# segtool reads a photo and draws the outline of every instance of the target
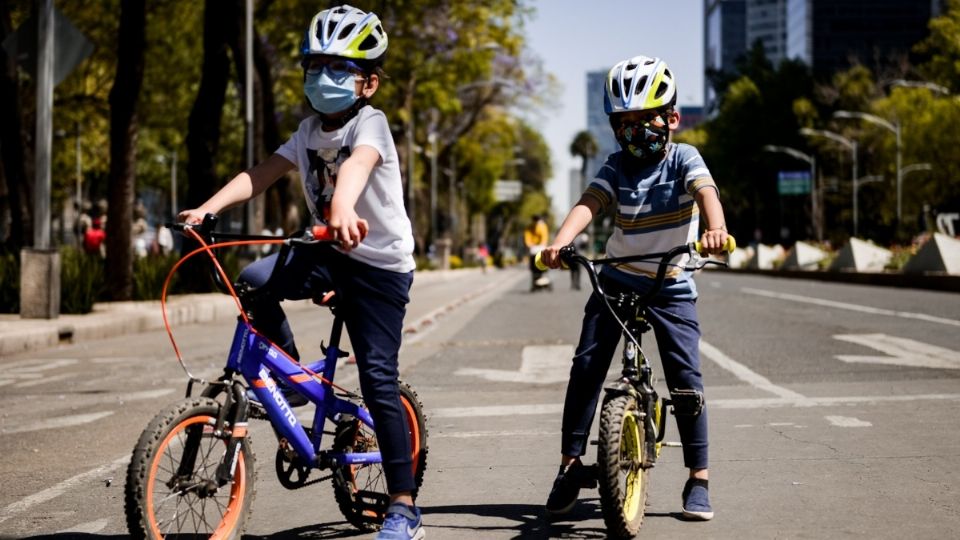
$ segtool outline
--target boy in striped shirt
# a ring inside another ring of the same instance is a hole
[[[564,221],[552,244],[543,250],[542,261],[551,269],[559,266],[558,250],[572,242],[597,214],[611,210],[615,216],[614,231],[606,245],[607,258],[661,252],[700,239],[706,252],[720,253],[727,236],[719,192],[699,152],[692,146],[670,142],[669,134],[680,125],[675,107],[677,93],[674,79],[665,61],[638,55],[614,65],[606,77],[604,107],[621,150],[611,154]],[[560,469],[545,507],[554,516],[568,513],[575,504],[581,487],[596,485],[587,469],[581,462],[604,380],[622,331],[596,295],[591,295],[586,306],[580,341],[574,357],[564,405]],[[695,303],[698,294],[691,275],[682,271],[685,257],[669,270],[663,289],[649,303],[647,320],[654,330],[669,390],[695,390],[702,399],[703,386],[698,352],[700,332]],[[705,405],[697,415],[676,416],[689,476],[682,493],[682,513],[689,519],[708,520],[713,518],[708,492],[707,418]],[[650,289],[658,262],[603,267],[600,278],[606,292]],[[701,236],[699,225],[701,213],[706,225]]]

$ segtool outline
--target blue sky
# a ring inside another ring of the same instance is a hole
[[[529,49],[543,60],[545,70],[553,74],[562,84],[562,93],[554,101],[559,109],[542,110],[527,119],[543,134],[552,153],[553,178],[548,187],[558,219],[563,219],[570,207],[568,190],[569,169],[580,167],[579,161],[568,154],[569,145],[576,133],[586,128],[586,72],[601,69],[606,70],[622,59],[640,54],[661,57],[668,63],[678,82],[679,105],[701,105],[703,100],[703,39],[702,20],[703,0],[674,0],[667,2],[648,0],[534,0],[535,16],[527,23],[526,36]]]

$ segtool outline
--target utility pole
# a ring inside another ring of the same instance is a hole
[[[60,266],[59,251],[51,248],[50,203],[51,181],[52,119],[54,76],[54,11],[53,0],[41,0],[38,4],[38,36],[35,146],[35,182],[33,232],[33,247],[21,250],[20,289],[20,314],[22,318],[34,318],[53,319],[59,315],[60,305]]]

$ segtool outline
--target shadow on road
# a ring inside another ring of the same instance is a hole
[[[580,526],[579,522],[589,520],[601,519],[598,500],[581,500],[571,513],[560,520],[552,520],[545,515],[543,505],[519,504],[493,504],[438,506],[426,506],[422,508],[427,529],[462,531],[464,537],[471,537],[470,532],[478,533],[498,531],[514,532],[517,539],[576,538],[606,538],[606,531],[602,528]],[[473,515],[486,518],[503,518],[516,524],[468,526],[444,525],[431,523],[430,517],[441,514],[457,516]]]

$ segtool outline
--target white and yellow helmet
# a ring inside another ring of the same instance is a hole
[[[607,115],[629,111],[659,109],[673,106],[676,102],[677,94],[675,81],[667,65],[662,59],[639,55],[618,63],[608,72],[605,83],[604,110]]]
[[[312,19],[305,33],[301,46],[301,54],[305,57],[312,55],[329,55],[376,63],[381,63],[387,48],[388,39],[377,14],[365,12],[349,5],[342,5],[318,12]]]

